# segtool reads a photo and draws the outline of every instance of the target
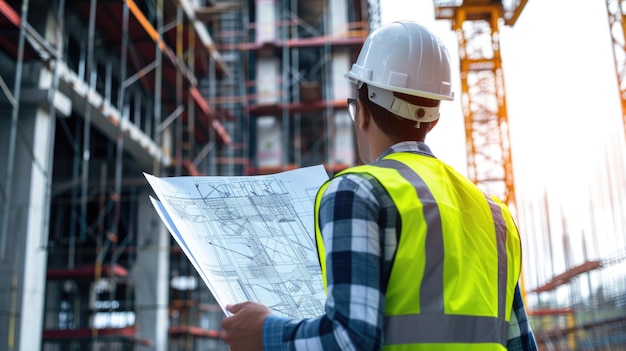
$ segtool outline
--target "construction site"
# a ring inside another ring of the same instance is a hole
[[[355,96],[354,87],[344,76],[356,59],[367,35],[381,24],[381,0],[0,0],[0,281],[0,350],[229,350],[222,339],[221,322],[225,315],[148,200],[152,192],[143,173],[159,176],[245,176],[269,174],[322,163],[330,176],[358,163],[352,123],[345,99]],[[434,0],[435,20],[446,22],[457,37],[460,81],[457,96],[463,107],[468,178],[512,207],[521,231],[535,240],[525,239],[522,287],[531,324],[540,350],[626,350],[626,163],[621,152],[602,154],[598,182],[604,191],[584,190],[590,219],[582,233],[568,233],[567,213],[555,213],[549,195],[536,207],[518,200],[509,123],[499,33],[523,16],[527,0]],[[623,119],[619,121],[626,136],[626,0],[606,0],[606,24],[610,32]]]

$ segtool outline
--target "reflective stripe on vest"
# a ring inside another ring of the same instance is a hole
[[[405,181],[412,185],[423,208],[422,215],[403,216],[402,205],[406,206],[411,194],[394,194],[393,190],[387,189],[403,218],[401,238],[416,233],[405,234],[409,226],[414,231],[424,231],[424,236],[416,235],[417,239],[424,241],[424,251],[416,255],[409,249],[406,261],[419,261],[416,256],[422,256],[423,264],[411,262],[396,269],[401,271],[394,276],[398,255],[394,264],[389,285],[384,323],[385,346],[404,349],[403,345],[415,348],[417,344],[438,344],[445,348],[443,344],[481,344],[495,350],[505,348],[508,336],[508,320],[510,316],[514,288],[519,277],[520,259],[519,237],[513,221],[502,203],[483,194],[473,192],[471,201],[479,202],[482,195],[485,211],[491,212],[492,230],[495,234],[493,249],[481,248],[492,254],[495,267],[493,273],[497,273],[497,281],[493,290],[498,302],[494,301],[493,312],[485,313],[489,306],[474,309],[475,313],[446,313],[444,287],[444,228],[442,222],[442,214],[435,196],[424,179],[410,165],[422,167],[422,163],[431,164],[418,172],[433,172],[429,167],[433,165],[440,168],[443,164],[433,158],[406,153],[391,154],[373,165],[359,166],[346,172],[365,172],[375,177],[387,188],[384,179],[400,181],[389,172],[397,171]],[[326,282],[323,245],[316,218],[316,232],[325,286]],[[403,293],[399,303],[392,297],[389,289],[396,289],[396,294]],[[407,289],[410,278],[421,279],[421,283]],[[323,186],[316,201],[316,216],[324,189]],[[400,239],[396,253],[402,255]],[[515,258],[511,263],[507,261],[508,254]],[[419,296],[414,302],[410,302],[410,296]],[[470,268],[468,272],[476,274],[476,268]],[[422,158],[419,164],[413,162],[417,158]],[[405,306],[412,310],[407,312]]]
[[[443,236],[439,211],[425,211],[428,228],[426,236],[426,246],[429,250],[426,254],[426,262],[424,270],[432,273],[422,279],[420,292],[421,314],[390,316],[385,317],[385,345],[421,343],[498,343],[505,346],[508,335],[508,324],[505,319],[506,299],[507,256],[505,244],[506,236],[506,224],[503,219],[500,208],[493,200],[486,196],[491,209],[496,229],[498,253],[498,318],[477,316],[449,315],[444,314],[443,293],[443,265],[439,263],[443,260],[444,254]],[[376,163],[376,166],[396,169],[407,181],[414,185],[417,195],[422,201],[437,206],[434,196],[422,178],[408,166],[397,160],[384,159]],[[420,329],[420,334],[414,331]],[[451,329],[455,333],[448,333]]]

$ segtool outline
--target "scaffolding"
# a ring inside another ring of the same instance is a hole
[[[605,174],[620,174],[624,169],[623,162],[613,166],[613,160],[606,158],[599,166],[597,183],[604,185],[590,194],[585,203],[589,203],[589,227],[581,233],[576,233],[567,226],[567,213],[551,204],[546,194],[541,205],[523,209],[527,216],[526,230],[541,233],[527,248],[527,261],[532,262],[533,279],[527,283],[531,287],[527,293],[529,319],[541,350],[623,350],[626,344],[626,240],[623,236],[626,220],[624,213],[624,186],[619,177],[605,179]]]
[[[248,24],[247,41],[242,48],[248,52],[249,72],[246,87],[247,104],[246,113],[250,118],[251,135],[263,137],[256,140],[250,156],[252,174],[264,174],[304,166],[324,163],[328,171],[333,173],[355,163],[355,155],[351,153],[352,145],[350,137],[346,131],[350,126],[346,110],[346,98],[352,95],[350,86],[340,78],[340,73],[349,70],[349,61],[353,59],[369,30],[365,15],[366,3],[356,1],[343,4],[323,1],[300,2],[291,0],[256,2],[255,11],[256,21]]]
[[[330,1],[260,0],[255,1],[169,0],[138,1],[134,0],[0,0],[0,113],[11,118],[0,119],[0,276],[11,285],[0,289],[0,329],[9,337],[3,349],[41,349],[46,350],[108,348],[124,350],[147,346],[160,350],[199,349],[226,350],[220,332],[221,311],[183,254],[161,224],[148,199],[150,192],[141,172],[157,175],[252,175],[323,163],[331,174],[355,163],[351,126],[344,99],[355,94],[342,76],[356,56],[372,23],[379,21],[378,1],[352,0],[341,2]],[[41,338],[33,338],[28,325],[42,325]]]
[[[529,312],[529,317],[541,350],[622,350],[626,344],[626,297],[624,293],[626,286],[626,251],[622,251],[601,260],[589,260],[574,266],[562,273],[555,276],[546,283],[530,291],[536,295],[537,302]]]

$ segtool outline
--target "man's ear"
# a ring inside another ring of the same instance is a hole
[[[357,100],[358,106],[358,118],[357,116],[358,127],[362,129],[366,129],[368,128],[370,123],[371,123],[371,117],[368,110],[365,105],[360,99]]]
[[[439,118],[437,118],[437,119],[431,122],[430,123],[426,132],[428,133],[429,132],[433,129],[438,122],[439,120]]]

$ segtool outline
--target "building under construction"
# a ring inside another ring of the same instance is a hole
[[[345,101],[355,93],[343,74],[348,71],[369,31],[381,23],[378,0],[229,0],[0,0],[0,279],[0,348],[8,350],[228,350],[221,337],[222,310],[161,222],[149,199],[151,191],[142,173],[164,176],[197,175],[259,175],[321,163],[330,175],[356,162],[351,122]],[[537,279],[528,289],[528,306],[540,344],[545,349],[581,349],[620,350],[626,348],[625,248],[615,254],[598,258],[593,254],[583,263],[570,262],[568,271]],[[450,21],[459,35],[459,45],[468,56],[461,57],[462,87],[467,103],[466,120],[471,179],[477,183],[497,180],[488,186],[514,207],[515,201],[510,155],[506,122],[506,113],[499,50],[488,57],[471,57],[472,27],[496,41],[500,20],[512,25],[526,2],[491,1],[457,1],[437,4],[437,18]],[[605,287],[580,296],[583,278]],[[496,109],[477,104],[473,101],[496,101]],[[614,200],[623,209],[626,201]]]
[[[351,123],[345,102],[353,89],[342,76],[349,68],[372,24],[378,21],[376,6],[364,0],[322,1],[260,0],[255,1],[169,0],[144,1],[128,0],[1,0],[0,5],[0,69],[2,90],[0,128],[1,197],[0,264],[2,280],[0,326],[3,350],[73,350],[102,349],[129,350],[145,344],[159,350],[209,350],[227,349],[219,337],[222,311],[163,226],[149,201],[150,190],[142,172],[162,176],[185,175],[252,175],[323,163],[331,173],[354,163]]]

